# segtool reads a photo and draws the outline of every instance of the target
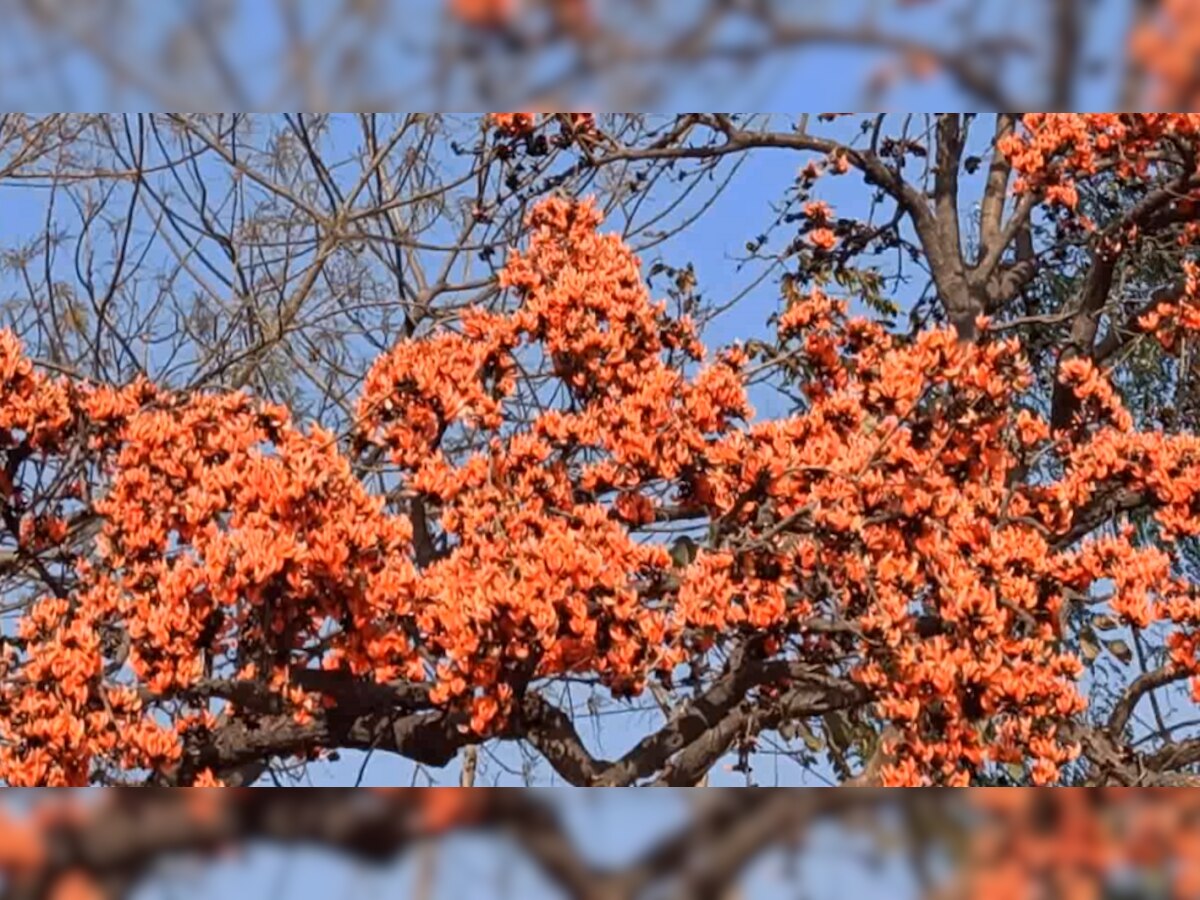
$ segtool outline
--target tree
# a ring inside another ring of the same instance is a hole
[[[299,279],[272,313],[233,251],[233,274],[244,279],[248,350],[213,339],[211,360],[183,333],[160,378],[128,364],[139,336],[111,323],[98,282],[94,335],[70,336],[52,290],[31,337],[58,356],[29,355],[12,333],[0,339],[6,563],[19,623],[5,632],[0,699],[0,779],[12,784],[247,784],[340,752],[391,753],[437,768],[472,746],[521,745],[572,785],[697,784],[723,759],[749,774],[769,741],[809,768],[852,783],[1189,783],[1200,756],[1180,689],[1199,674],[1194,568],[1200,465],[1190,406],[1196,279],[1192,262],[1195,119],[1185,115],[995,116],[980,148],[978,118],[950,113],[890,137],[885,116],[776,130],[772,119],[693,114],[663,120],[508,113],[491,118],[471,157],[480,185],[439,279],[413,291],[408,260],[389,340],[372,362],[352,342],[329,376],[268,363],[317,336],[303,323],[310,302],[355,321],[328,258],[364,237],[345,223],[372,221],[407,239],[385,194],[361,210],[347,190],[386,170],[364,118],[366,172],[335,178],[311,140],[315,184],[271,182],[244,146],[232,171],[265,184],[264,216],[314,205],[318,255],[308,270],[287,254],[312,252],[299,222],[282,257],[259,270]],[[607,205],[632,236],[620,191],[669,171],[688,187],[747,154],[784,149],[803,163],[774,223],[746,252],[780,287],[772,337],[706,350],[693,270],[672,265],[671,302],[653,300],[630,240],[606,226],[600,203],[571,188],[621,169]],[[649,694],[662,719],[611,760],[579,728],[598,701],[627,705]],[[875,218],[840,216],[820,195],[825,179],[858,172],[868,185]],[[795,401],[791,413],[757,417],[749,394],[764,382]],[[927,268],[931,289],[897,305],[906,259]],[[184,142],[204,139],[219,161],[226,146],[201,119],[176,118]],[[497,273],[480,278],[454,268],[465,253],[505,254]],[[118,271],[111,302],[140,308]],[[961,213],[967,189],[980,191],[976,222]],[[201,198],[194,217],[218,223]]]
[[[1194,792],[1144,790],[943,792],[735,790],[661,794],[655,804],[675,808],[670,828],[639,846],[627,862],[598,864],[593,834],[581,839],[568,825],[569,811],[579,809],[580,795],[512,790],[394,788],[310,793],[294,791],[104,792],[85,801],[42,794],[28,812],[0,815],[0,893],[8,899],[130,896],[141,886],[173,882],[161,863],[183,855],[213,862],[249,847],[318,847],[363,864],[385,865],[458,834],[472,833],[504,852],[504,870],[514,869],[513,849],[542,875],[533,891],[581,900],[624,900],[652,896],[727,898],[739,896],[750,867],[775,853],[783,856],[785,869],[769,868],[768,883],[818,890],[845,876],[860,879],[872,868],[886,869],[878,884],[897,895],[942,900],[973,897],[1065,895],[1093,900],[1185,896],[1193,891],[1198,869],[1190,852],[1196,840]],[[609,792],[608,804],[636,804],[630,792]],[[490,887],[477,876],[471,888],[478,894]],[[480,871],[478,853],[468,867]]]
[[[7,107],[85,107],[89,98],[179,110],[281,106],[301,108],[412,106],[416,107],[577,106],[582,102],[608,108],[696,106],[695,98],[719,96],[724,107],[744,107],[764,89],[775,106],[795,105],[795,85],[818,79],[830,64],[859,76],[822,81],[822,94],[844,109],[912,105],[889,96],[897,89],[916,92],[925,107],[1073,109],[1081,105],[1165,109],[1189,108],[1196,100],[1197,12],[1189,0],[1068,0],[1015,4],[989,0],[855,0],[832,7],[795,7],[757,0],[706,0],[683,5],[655,0],[432,0],[405,4],[342,2],[303,14],[277,4],[246,11],[211,0],[150,18],[139,3],[113,10],[74,4],[14,5],[5,36]],[[138,46],[138,53],[114,53],[120,44]]]

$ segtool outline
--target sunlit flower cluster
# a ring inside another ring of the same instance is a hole
[[[634,252],[603,224],[594,202],[551,198],[531,211],[527,246],[511,253],[499,280],[511,301],[502,313],[472,309],[427,334],[401,341],[368,372],[348,447],[329,431],[296,425],[286,410],[240,393],[173,394],[142,381],[117,389],[40,375],[9,334],[0,334],[0,453],[25,443],[48,455],[80,447],[94,459],[98,485],[88,510],[101,524],[94,552],[76,556],[77,586],[33,603],[19,626],[23,645],[0,656],[0,781],[13,784],[78,784],[131,772],[171,773],[189,765],[188,747],[254,709],[213,693],[215,683],[249,685],[302,726],[323,714],[329,698],[298,686],[297,671],[322,668],[374,682],[425,681],[431,704],[455,711],[477,736],[504,735],[526,689],[566,675],[595,680],[622,696],[738,646],[858,684],[890,731],[883,780],[891,785],[964,784],[997,766],[1023,767],[1035,783],[1052,783],[1079,750],[1068,727],[1085,711],[1065,611],[1105,583],[1108,612],[1130,626],[1169,622],[1171,659],[1200,676],[1200,602],[1173,570],[1174,540],[1200,534],[1200,439],[1137,430],[1105,372],[1082,360],[1064,361],[1059,377],[1079,400],[1077,420],[1056,433],[1022,401],[1034,382],[1017,340],[985,335],[968,347],[946,328],[899,337],[819,288],[796,294],[778,319],[777,352],[794,363],[805,401],[795,414],[756,420],[747,400],[748,357],[739,346],[708,355],[692,322],[651,299]],[[354,470],[364,448],[395,463],[396,495],[423,506],[436,548],[418,560],[412,524]],[[1163,541],[1147,548],[1129,530],[1093,537],[1088,513],[1129,495],[1153,514]],[[694,554],[678,559],[647,528],[673,517],[704,536]],[[519,378],[532,366],[549,401],[519,416]],[[1014,482],[1013,474],[1047,452],[1057,459],[1053,476]],[[68,542],[62,526],[35,517],[27,528],[40,545]],[[222,774],[197,766],[183,781],[218,782]],[[769,704],[779,685],[763,685],[752,701]]]

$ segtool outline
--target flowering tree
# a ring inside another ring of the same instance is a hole
[[[1195,52],[1200,42],[1200,14],[1189,0],[1126,0],[1090,5],[1074,0],[1060,0],[1027,8],[1000,7],[985,0],[896,0],[883,4],[848,4],[834,11],[804,9],[797,13],[768,3],[703,3],[685,12],[666,4],[589,3],[585,0],[449,0],[448,9],[466,31],[464,47],[471,38],[519,47],[525,54],[518,72],[534,68],[554,51],[587,54],[590,66],[569,65],[560,75],[559,90],[570,88],[577,79],[592,77],[604,88],[611,68],[688,63],[699,68],[738,62],[750,77],[770,57],[796,63],[810,51],[850,48],[876,60],[859,86],[870,107],[900,85],[926,92],[933,83],[988,109],[1001,110],[1023,105],[1065,110],[1078,105],[1086,89],[1107,91],[1113,106],[1175,109],[1197,104]],[[659,92],[669,89],[648,69],[642,86]],[[477,62],[481,83],[491,60]],[[1128,27],[1123,36],[1113,25],[1114,18]],[[630,28],[637,20],[657,27]]]
[[[8,107],[67,106],[73,96],[119,96],[144,106],[194,110],[279,105],[303,108],[388,106],[401,95],[409,106],[444,107],[593,104],[608,108],[695,106],[693,98],[719,96],[723,105],[740,108],[765,89],[783,105],[794,105],[809,82],[821,82],[813,97],[837,97],[832,106],[873,108],[903,106],[893,91],[919,96],[921,107],[1073,109],[1079,105],[1163,109],[1187,108],[1197,102],[1198,13],[1192,0],[1064,0],[1014,4],[991,0],[854,0],[833,6],[781,4],[757,0],[697,0],[684,4],[655,0],[424,0],[403,4],[327,3],[318,15],[295,17],[283,9],[256,10],[252,23],[220,1],[198,0],[189,11],[149,18],[142,3],[115,10],[68,4],[13,9],[5,49]],[[112,34],[135,41],[142,53],[121,55],[111,51]],[[850,77],[820,81],[830,66],[851,72]]]
[[[508,840],[502,870],[512,873],[515,848],[541,877],[533,887],[577,900],[627,900],[664,893],[711,898],[736,897],[749,867],[773,851],[784,855],[788,865],[771,879],[804,889],[825,887],[841,877],[862,877],[872,862],[889,862],[878,883],[902,896],[942,900],[1052,895],[1092,899],[1151,896],[1187,897],[1196,892],[1196,798],[1186,790],[1002,791],[947,792],[734,790],[660,795],[653,804],[674,808],[670,826],[620,864],[598,862],[593,839],[573,835],[566,815],[583,800],[578,794],[546,794],[515,789],[391,788],[356,791],[106,791],[85,800],[44,791],[26,812],[0,812],[0,893],[6,900],[116,898],[134,895],[144,885],[176,886],[163,862],[181,857],[216,863],[249,848],[317,847],[364,865],[385,865],[411,854],[424,856],[414,878],[413,892],[434,894],[448,865],[437,860],[441,840],[463,833]],[[612,792],[604,799],[632,815],[640,799],[628,792]],[[828,838],[853,842],[862,852],[822,854]],[[471,888],[485,897],[490,894],[476,855]],[[513,883],[494,884],[497,897]]]
[[[32,585],[0,656],[0,779],[9,784],[251,784],[272,769],[351,750],[392,753],[436,768],[475,746],[520,742],[573,785],[696,784],[723,758],[748,771],[765,736],[777,735],[841,780],[899,785],[1026,782],[1171,783],[1187,780],[1199,755],[1180,696],[1200,673],[1192,543],[1200,530],[1200,452],[1189,404],[1197,278],[1190,260],[1197,175],[1192,116],[1038,115],[995,118],[983,158],[972,155],[971,116],[938,116],[925,139],[883,137],[883,118],[867,119],[863,142],[748,126],[729,116],[684,115],[655,132],[613,133],[594,116],[497,115],[488,145],[515,166],[554,128],[564,165],[589,172],[628,162],[675,165],[785,147],[806,158],[779,220],[796,233],[772,263],[783,270],[773,338],[707,349],[694,310],[653,299],[635,253],[592,201],[543,190],[482,299],[414,323],[372,361],[337,432],[234,384],[168,386],[141,375],[119,385],[33,360],[11,332],[0,336],[0,441],[6,574]],[[653,696],[663,720],[614,759],[583,736],[571,685],[619,700]],[[901,329],[874,260],[899,249],[927,265],[933,290]],[[842,218],[819,195],[822,179],[856,172],[895,207],[881,222]],[[772,419],[755,415],[748,391],[765,379],[794,396],[794,411]],[[973,181],[981,193],[976,236],[965,240],[960,194]],[[1152,294],[1125,291],[1166,269],[1169,283]],[[932,159],[928,186],[910,179],[906,164]]]
[[[257,11],[251,23],[219,0],[198,0],[187,10],[148,18],[145,0],[113,10],[88,5],[14,6],[4,36],[6,108],[80,106],[72,97],[114,97],[159,109],[385,107],[402,97],[408,106],[454,108],[592,103],[605,108],[696,106],[688,92],[704,77],[703,97],[720,96],[725,107],[744,107],[759,90],[770,90],[775,108],[809,105],[809,97],[838,97],[833,106],[867,108],[906,106],[895,96],[918,97],[922,107],[1071,109],[1077,107],[1180,109],[1195,106],[1199,15],[1191,0],[855,0],[828,7],[775,0],[606,0],[429,0],[418,4],[329,2],[314,16],[295,17],[283,7]],[[137,34],[140,53],[114,54],[115,37]],[[831,66],[847,76],[821,82]],[[804,95],[814,82],[823,93]]]

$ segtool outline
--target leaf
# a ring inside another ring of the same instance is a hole
[[[1092,623],[1092,627],[1100,631],[1110,631],[1119,627],[1119,621],[1114,617],[1110,615],[1100,615],[1093,618]]]
[[[78,334],[85,334],[89,329],[89,321],[88,310],[80,303],[68,301],[66,308],[66,315],[62,321],[63,326],[70,332]]]
[[[697,281],[694,271],[690,263],[687,268],[679,271],[676,277],[676,287],[682,292],[686,293],[691,291],[695,288]]]
[[[671,546],[670,553],[673,562],[677,568],[685,568],[692,563],[696,556],[699,548],[695,541],[691,537],[684,535],[675,540]]]
[[[1080,641],[1080,646],[1082,655],[1087,662],[1091,662],[1095,660],[1100,652],[1100,646],[1094,634],[1090,630],[1081,634]]]
[[[851,746],[851,736],[848,732],[845,721],[838,712],[830,712],[825,714],[823,718],[829,738],[831,746],[843,752]]]
[[[1132,651],[1126,642],[1118,639],[1106,642],[1106,646],[1110,653],[1119,660],[1124,663],[1129,663],[1132,659]]]
[[[797,729],[799,735],[808,749],[813,752],[818,752],[825,748],[825,741],[820,735],[816,733],[804,722],[798,722]]]
[[[752,356],[762,355],[772,348],[762,340],[752,338],[746,341],[745,345],[745,349],[748,354]]]

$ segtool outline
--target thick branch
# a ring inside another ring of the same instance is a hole
[[[407,851],[414,842],[447,825],[462,828],[484,828],[508,834],[517,841],[552,880],[574,897],[591,897],[595,873],[569,838],[553,807],[536,795],[517,790],[455,792],[444,796],[418,789],[367,793],[344,791],[229,791],[204,802],[186,803],[170,792],[126,792],[108,796],[92,814],[59,821],[41,836],[45,866],[10,878],[3,895],[8,900],[37,900],[50,894],[56,881],[66,872],[82,870],[106,896],[123,896],[163,857],[181,854],[209,854],[250,841],[263,841],[285,846],[314,845],[369,863],[384,863]],[[446,823],[437,820],[443,811],[453,817]]]
[[[1137,705],[1144,696],[1157,689],[1188,677],[1189,673],[1176,665],[1168,665],[1145,673],[1134,680],[1124,692],[1109,718],[1107,729],[1114,738],[1120,738]]]
[[[495,737],[504,740],[527,740],[568,783],[583,786],[625,786],[655,776],[667,784],[694,784],[726,752],[737,735],[774,728],[787,719],[810,716],[867,702],[867,693],[858,686],[825,675],[797,662],[748,660],[738,652],[725,673],[698,698],[682,706],[669,721],[614,762],[596,758],[582,741],[569,715],[534,691],[528,693],[506,730]],[[352,749],[394,753],[433,767],[446,766],[461,749],[484,739],[464,728],[464,715],[429,708],[420,685],[383,686],[349,680],[329,673],[298,673],[295,680],[310,689],[321,689],[335,701],[331,709],[302,724],[286,713],[271,710],[247,688],[215,686],[210,693],[235,699],[252,714],[227,722],[201,742],[188,747],[183,765],[163,779],[167,784],[185,782],[207,767],[222,778],[260,760],[301,755],[317,750]],[[747,697],[756,687],[790,681],[793,685],[776,703],[748,704]]]

